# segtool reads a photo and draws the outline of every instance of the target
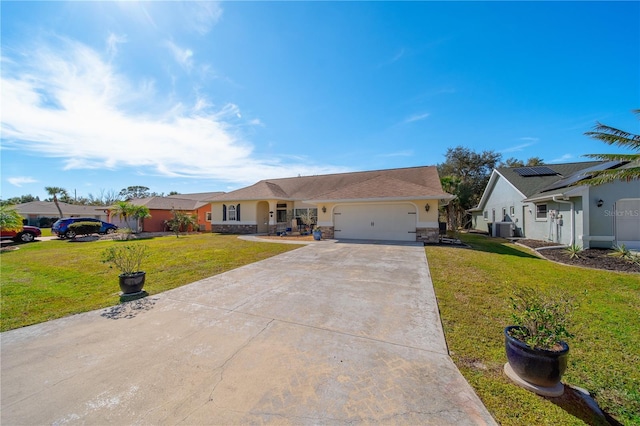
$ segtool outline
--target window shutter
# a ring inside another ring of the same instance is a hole
[[[227,215],[227,209],[225,204],[223,204],[223,221],[226,221]]]
[[[236,211],[236,220],[239,221],[241,220],[240,215],[240,204],[237,204]]]

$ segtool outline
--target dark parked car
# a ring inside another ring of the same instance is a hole
[[[1,239],[12,239],[17,242],[32,242],[37,237],[41,237],[41,231],[39,227],[29,226],[25,225],[21,230],[16,231],[12,231],[0,229],[0,235]]]
[[[76,222],[94,222],[102,224],[99,231],[100,234],[109,234],[114,232],[118,229],[116,225],[93,218],[87,218],[75,217],[73,218],[64,218],[60,219],[53,224],[52,229],[52,233],[56,234],[60,238],[74,238],[76,235],[74,231],[68,229],[69,225]]]

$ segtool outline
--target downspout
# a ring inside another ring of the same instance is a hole
[[[558,196],[553,196],[552,198],[554,202],[568,204],[572,205],[571,206],[570,211],[571,216],[570,221],[571,226],[570,233],[570,238],[571,246],[575,245],[575,227],[574,218],[575,214],[574,209],[574,202],[572,201],[563,200],[558,198]]]

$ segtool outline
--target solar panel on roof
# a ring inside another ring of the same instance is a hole
[[[532,166],[530,167],[523,167],[514,169],[514,172],[518,173],[521,177],[538,176],[546,176],[557,175],[558,173],[546,166]]]
[[[579,171],[572,174],[549,185],[541,190],[540,192],[545,192],[574,185],[584,179],[591,177],[591,172],[598,171],[606,170],[617,167],[625,163],[624,162],[618,161],[610,161],[608,162],[604,162],[588,168]]]

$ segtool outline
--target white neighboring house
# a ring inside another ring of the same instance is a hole
[[[471,210],[473,229],[488,232],[495,236],[513,236],[553,242],[564,245],[575,244],[584,248],[606,248],[623,244],[629,248],[640,249],[640,181],[617,181],[597,186],[575,185],[579,181],[591,176],[591,172],[630,166],[621,162],[605,162],[597,161],[514,168],[500,168],[494,169],[478,206]]]

